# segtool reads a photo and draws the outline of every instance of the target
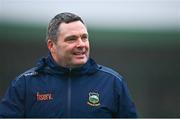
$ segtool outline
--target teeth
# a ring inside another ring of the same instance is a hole
[[[78,52],[80,53],[74,53],[77,55],[85,54],[82,52]]]

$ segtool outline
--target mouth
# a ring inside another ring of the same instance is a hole
[[[87,53],[85,52],[74,52],[73,55],[79,56],[84,55]]]

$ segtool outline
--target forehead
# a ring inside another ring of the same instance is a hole
[[[87,29],[85,25],[80,21],[73,21],[75,22],[65,23],[61,23],[59,27],[60,35],[65,36],[74,35],[87,34]]]

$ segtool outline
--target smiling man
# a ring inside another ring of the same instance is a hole
[[[37,64],[37,66],[27,71],[19,76],[14,80],[12,82],[3,98],[0,103],[0,117],[33,117],[37,118],[42,117],[74,117],[79,118],[81,117],[86,118],[90,117],[95,118],[100,117],[104,118],[121,117],[128,117],[132,118],[137,117],[135,106],[133,102],[129,93],[128,88],[124,79],[116,72],[111,69],[101,65],[96,64],[96,63],[93,59],[89,58],[90,49],[89,45],[88,32],[86,27],[84,23],[80,17],[72,13],[60,13],[53,18],[50,22],[48,27],[47,40],[47,46],[49,50],[49,55],[46,57],[41,59]]]
[[[80,21],[73,21],[75,22],[67,23],[61,23],[60,27],[59,25],[57,36],[58,36],[57,40],[52,38],[49,38],[47,42],[48,46],[49,49],[55,61],[61,66],[71,68],[79,67],[84,64],[86,63],[89,58],[89,46],[88,33],[86,28],[84,24]]]

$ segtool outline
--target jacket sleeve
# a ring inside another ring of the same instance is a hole
[[[12,81],[10,86],[8,88],[5,94],[0,103],[0,118],[3,117],[23,117],[24,113],[24,99],[25,95],[24,97],[25,87],[23,77],[18,78]]]
[[[131,98],[127,85],[125,81],[126,80],[119,78],[121,79],[116,80],[116,96],[117,100],[116,102],[118,106],[117,108],[117,112],[115,116],[115,117],[130,118],[137,118],[137,114],[134,102],[133,101]]]

